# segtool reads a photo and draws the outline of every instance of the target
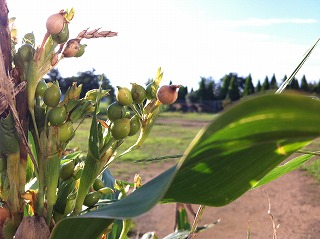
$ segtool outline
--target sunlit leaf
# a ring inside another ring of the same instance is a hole
[[[135,217],[148,211],[158,202],[178,202],[214,206],[221,206],[232,202],[254,186],[291,154],[307,144],[320,134],[319,120],[320,112],[320,101],[306,97],[293,95],[266,95],[244,101],[215,118],[215,120],[195,138],[186,151],[178,165],[171,168],[141,187],[124,199],[99,209],[80,216],[65,219],[58,223],[54,229],[52,238],[95,238],[89,235],[90,230],[96,235],[112,223],[112,219],[119,219]]]
[[[198,135],[187,151],[181,162],[181,166],[168,191],[163,199],[164,202],[180,202],[214,206],[222,206],[231,202],[249,190],[269,172],[294,152],[307,144],[320,133],[319,122],[320,110],[320,101],[297,95],[267,95],[245,101],[216,118],[203,132]]]

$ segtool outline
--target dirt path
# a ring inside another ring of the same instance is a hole
[[[268,213],[268,197],[270,198],[271,206],[271,214],[273,215],[275,223],[280,225],[277,231],[278,239],[316,239],[320,238],[320,185],[303,171],[297,170],[286,175],[273,182],[258,189],[251,191],[232,203],[224,207],[218,208],[206,208],[201,221],[200,225],[216,221],[217,219],[221,219],[220,223],[215,227],[203,232],[199,233],[196,238],[199,239],[218,238],[231,239],[245,239],[247,235],[248,222],[250,221],[251,235],[251,239],[272,239],[273,233],[272,222]],[[150,231],[156,231],[157,235],[162,238],[172,232],[174,223],[174,204],[159,205],[147,213],[137,218],[135,230],[140,233],[144,233]],[[170,166],[169,162],[161,164],[151,164],[137,171],[142,175],[145,182]],[[134,235],[130,238],[137,238]],[[195,211],[198,206],[194,206]]]

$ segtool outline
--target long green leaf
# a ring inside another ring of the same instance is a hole
[[[275,92],[278,94],[282,93],[289,84],[291,84],[292,81],[303,65],[309,57],[319,42],[320,40],[320,38],[318,38],[314,44],[310,47],[304,55],[303,59],[301,61],[289,77],[289,78],[284,81],[280,86],[278,90]]]
[[[254,185],[253,185],[252,189],[254,189],[263,185],[276,179],[285,174],[297,169],[303,164],[312,158],[315,155],[307,154],[306,155],[302,155],[293,159],[292,159],[283,165],[279,166],[278,166],[271,171],[264,177],[258,182]]]
[[[102,232],[112,221],[108,219],[135,217],[146,212],[158,202],[179,202],[215,206],[221,206],[231,202],[250,189],[291,154],[308,143],[320,134],[319,120],[320,112],[320,101],[306,97],[293,95],[267,95],[244,101],[217,117],[207,128],[200,132],[188,148],[178,165],[169,169],[134,192],[124,199],[105,207],[78,217],[67,218],[59,222],[53,232],[52,238],[89,238],[87,232]]]
[[[249,190],[269,172],[294,152],[307,144],[320,133],[319,123],[320,109],[320,101],[297,95],[267,95],[245,101],[216,118],[203,133],[201,133],[188,149],[179,170],[163,200],[165,202],[180,202],[214,206],[223,206],[233,201]]]

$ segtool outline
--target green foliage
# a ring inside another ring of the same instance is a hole
[[[275,75],[274,73],[270,81],[270,89],[276,90],[277,88],[278,90],[278,86]]]
[[[204,101],[206,97],[206,93],[207,91],[206,87],[206,83],[205,81],[207,80],[203,77],[202,77],[200,82],[199,84],[199,88],[198,92],[200,101]]]
[[[300,89],[303,91],[308,92],[309,90],[309,86],[305,76],[304,74],[301,80],[301,85]]]
[[[186,86],[181,86],[178,91],[178,97],[177,101],[186,101],[186,96],[188,93],[188,87]]]
[[[258,82],[256,86],[256,92],[260,92],[262,89],[261,83],[259,79]]]
[[[221,206],[231,202],[253,187],[274,169],[289,155],[305,145],[320,134],[318,122],[320,102],[306,97],[291,95],[267,95],[244,101],[218,117],[205,130],[200,133],[190,145],[178,165],[169,169],[120,201],[111,204],[78,217],[70,217],[59,222],[53,231],[51,238],[93,238],[103,231],[117,218],[130,218],[142,214],[148,210],[160,200],[164,202],[180,202],[216,206]],[[288,167],[284,167],[280,175],[288,171]],[[76,227],[78,230],[69,230]]]
[[[268,77],[266,76],[264,81],[262,85],[262,91],[266,91],[270,89],[270,85]]]
[[[52,70],[47,73],[48,78],[45,78],[46,82],[52,82],[56,80],[59,82],[60,89],[63,94],[68,90],[68,88],[72,86],[73,82],[76,82],[78,86],[79,85],[82,84],[83,86],[80,97],[84,97],[86,93],[90,90],[99,88],[100,83],[103,90],[109,90],[109,94],[108,98],[110,102],[115,100],[115,90],[111,85],[110,80],[104,75],[96,75],[94,69],[91,71],[79,72],[77,76],[75,76],[63,78],[57,68],[53,68]]]
[[[237,76],[232,76],[230,84],[228,90],[228,99],[230,99],[232,101],[236,101],[240,99],[240,93],[239,89],[238,80],[236,77]]]
[[[299,90],[300,88],[298,80],[295,78],[292,79],[292,80],[289,88],[295,90]]]
[[[220,89],[219,95],[219,99],[223,100],[224,99],[227,97],[229,85],[230,85],[231,79],[232,77],[230,73],[229,75],[225,75],[221,80],[222,81],[222,85]]]
[[[246,96],[254,93],[255,91],[255,89],[253,85],[252,80],[251,74],[250,73],[248,77],[246,77],[245,82],[244,90],[242,94],[244,96]],[[260,84],[260,81],[259,82]]]
[[[32,148],[24,141],[24,146],[31,157],[34,168],[26,165],[27,156],[22,156],[16,132],[23,140],[25,136],[14,106],[14,100],[5,95],[4,102],[10,100],[10,111],[3,111],[9,115],[10,123],[6,128],[5,118],[2,119],[2,132],[11,136],[2,140],[1,148],[3,165],[0,183],[2,193],[1,198],[7,205],[11,218],[17,225],[21,222],[20,211],[25,205],[34,210],[25,209],[26,215],[45,217],[47,230],[52,229],[51,238],[97,238],[112,231],[108,237],[126,238],[132,222],[131,218],[145,213],[158,203],[176,202],[212,206],[222,206],[230,203],[248,191],[276,179],[280,176],[297,168],[312,157],[311,152],[295,158],[283,165],[279,166],[289,155],[308,144],[311,140],[320,135],[318,124],[320,102],[308,97],[292,95],[265,95],[253,98],[249,97],[217,117],[194,138],[182,155],[178,163],[142,186],[140,175],[135,175],[133,183],[115,180],[108,169],[109,165],[124,155],[140,148],[145,141],[152,136],[151,131],[161,110],[161,101],[157,90],[164,74],[159,67],[156,77],[143,90],[148,100],[131,95],[138,91],[119,86],[116,99],[119,104],[129,107],[131,111],[115,119],[108,114],[106,120],[99,117],[101,96],[109,91],[111,100],[114,100],[114,91],[105,75],[94,75],[95,70],[78,73],[77,77],[62,78],[58,70],[49,71],[65,57],[80,57],[85,51],[80,51],[80,40],[118,35],[112,31],[85,30],[78,34],[77,38],[68,40],[69,34],[68,25],[74,16],[74,9],[53,14],[49,19],[60,19],[60,29],[55,33],[50,31],[47,24],[47,32],[40,47],[35,50],[33,45],[23,44],[13,57],[15,70],[22,75],[17,74],[17,81],[26,80],[27,102],[32,124],[27,126],[33,137]],[[246,80],[234,73],[230,73],[222,79],[222,85],[216,86],[211,78],[201,78],[199,90],[193,93],[201,101],[214,100],[219,94],[220,99],[230,102],[239,100],[243,91],[245,96],[254,92],[251,75]],[[79,152],[63,157],[68,143],[74,136],[77,128],[72,125],[83,120],[90,116],[91,122],[87,143],[88,147],[85,156],[80,158]],[[195,231],[197,225],[190,227],[185,209],[181,209],[177,220],[180,231],[167,238],[185,237],[187,230]],[[58,92],[54,100],[45,88],[43,94],[37,93],[38,83],[47,72],[49,77],[59,83],[52,84]],[[125,151],[118,154],[118,148],[133,134],[132,129],[137,126],[138,135]],[[33,174],[33,169],[37,182],[35,186],[37,190],[25,192],[27,174]],[[320,39],[319,39],[307,54],[291,76],[280,87],[285,88],[290,82],[294,83],[295,75]],[[267,76],[261,88],[267,90],[275,88],[277,84],[274,74],[270,84]],[[163,132],[165,139],[150,139],[157,142],[153,154],[161,147],[161,141],[169,142],[167,130]],[[301,87],[304,91],[310,89],[304,75]],[[93,183],[102,176],[103,179],[99,189]],[[171,144],[175,146],[179,145],[179,139],[175,138]],[[129,118],[133,116],[138,120],[134,125]],[[10,80],[3,69],[3,80]],[[63,88],[64,97],[61,101],[60,88]],[[24,199],[30,200],[30,205],[26,205]],[[29,122],[26,116],[21,122]],[[220,94],[215,93],[220,86]],[[13,124],[12,115],[16,124]]]
[[[197,92],[198,93],[200,102],[211,101],[215,99],[214,90],[215,92],[215,86],[214,81],[210,78],[201,77],[201,80],[199,84],[199,88]]]
[[[320,94],[320,79],[317,84],[314,86],[313,91],[314,92],[317,94]]]

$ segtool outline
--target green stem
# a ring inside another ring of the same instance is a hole
[[[205,206],[204,205],[200,205],[197,212],[195,217],[194,220],[190,233],[188,237],[188,239],[193,239],[195,235],[197,228],[199,222],[202,216],[205,209]]]
[[[87,157],[85,161],[85,165],[83,169],[81,177],[78,191],[78,195],[76,200],[75,207],[72,213],[72,215],[77,215],[81,213],[82,209],[82,207],[85,197],[87,194],[91,185],[94,183],[95,178],[96,178],[99,171],[99,159],[95,158],[94,157],[89,151]]]
[[[38,213],[41,217],[43,214],[44,205],[45,187],[45,164],[42,153],[38,152],[40,153],[38,157],[39,172],[38,175],[38,186],[39,184],[38,193]]]
[[[303,150],[298,150],[297,153],[308,154],[315,155],[316,156],[320,156],[320,152],[319,151],[315,151]]]
[[[121,233],[119,237],[119,239],[123,239],[127,238],[127,235],[130,229],[132,224],[132,220],[130,219],[125,219],[127,220],[123,220],[122,223],[123,224]]]
[[[46,194],[47,204],[47,209],[46,222],[49,227],[50,225],[52,216],[53,208],[57,198],[56,191],[58,183],[59,178],[60,162],[59,153],[54,153],[56,154],[47,157],[46,160],[46,176],[47,174],[46,181],[47,190]]]
[[[56,203],[57,197],[56,191],[57,191],[58,182],[59,178],[60,162],[59,140],[60,131],[60,127],[48,127],[48,136],[43,135],[46,139],[43,140],[42,143],[44,147],[43,150],[44,157],[43,158],[43,162],[45,162],[45,169],[44,167],[45,175],[45,184],[46,192],[47,206],[47,210],[46,221],[48,226],[50,226],[54,204]]]
[[[138,115],[140,119],[142,119],[142,115],[141,114],[137,109],[134,104],[129,105],[129,107]]]
[[[167,159],[181,158],[183,155],[181,154],[177,154],[179,155],[171,155],[158,157],[145,159],[137,160],[133,161],[136,163],[140,163],[151,162],[159,161]]]

